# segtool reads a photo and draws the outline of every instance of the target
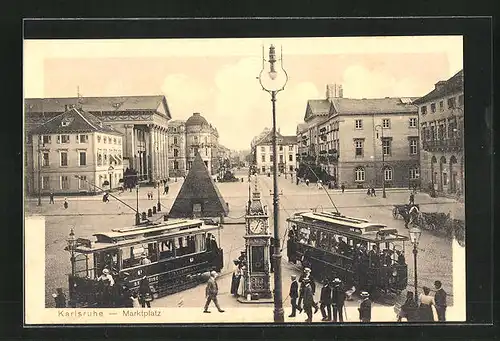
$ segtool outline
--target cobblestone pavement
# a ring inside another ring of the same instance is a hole
[[[43,214],[46,218],[45,244],[46,258],[46,306],[53,306],[53,301],[51,295],[58,286],[67,289],[67,275],[70,271],[69,255],[64,249],[70,228],[74,227],[77,237],[91,238],[94,233],[108,230],[114,227],[134,225],[134,212],[123,204],[112,198],[109,203],[103,203],[101,196],[86,197],[68,197],[70,207],[65,210],[62,206],[64,198],[56,198],[56,204],[48,205],[48,198],[43,198],[42,206],[36,206],[36,199],[28,199],[25,203],[25,214]],[[337,190],[327,190],[341,213],[352,216],[357,216],[381,222],[398,229],[401,234],[408,234],[401,219],[394,219],[391,212],[394,204],[407,203],[409,191],[405,189],[387,189],[387,198],[381,198],[382,191],[378,189],[376,197],[368,197],[363,190],[346,190],[345,194]],[[451,293],[453,289],[451,268],[452,262],[451,241],[424,231],[420,241],[418,259],[419,286],[426,285],[431,287],[435,279],[441,280],[446,291]],[[333,209],[329,199],[324,190],[320,190],[314,185],[307,186],[303,184],[296,185],[289,178],[279,177],[280,201],[280,238],[283,238],[286,228],[285,220],[295,212],[315,208],[329,210]],[[245,182],[217,184],[222,195],[229,204],[230,210],[227,222],[243,222],[244,211],[248,198],[248,184],[244,171],[236,175],[244,178]],[[224,250],[225,267],[222,273],[230,273],[232,261],[244,247],[244,224],[226,224],[220,234],[221,245]],[[447,198],[432,198],[425,194],[417,194],[415,200],[424,212],[449,212],[458,219],[464,219],[464,205]],[[204,287],[201,285],[192,289],[160,299],[156,302],[170,306],[175,306],[182,302],[183,307],[193,307],[202,304]],[[139,197],[139,210],[143,212],[157,203],[157,191],[151,187],[140,188]],[[272,212],[272,198],[270,194],[272,187],[272,178],[260,175],[259,184],[263,199]],[[182,184],[181,178],[178,182],[171,182],[169,194],[160,196],[163,209],[167,213]],[[300,271],[286,262],[285,256],[283,262],[283,288],[287,289],[290,274]],[[136,208],[136,193],[133,191],[115,195],[129,205]],[[227,293],[221,293],[221,304],[232,304],[232,297]],[[407,244],[405,250],[407,262],[412,265],[411,245]],[[409,265],[409,287],[413,286],[413,266]],[[155,200],[147,200],[146,191],[153,191]],[[450,306],[454,297],[449,296]]]

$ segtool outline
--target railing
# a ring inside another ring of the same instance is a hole
[[[462,140],[459,138],[450,138],[452,139],[435,140],[423,141],[423,149],[425,150],[446,149],[461,149],[462,147]]]

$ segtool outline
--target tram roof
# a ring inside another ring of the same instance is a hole
[[[164,223],[141,227],[135,227],[119,229],[114,229],[110,232],[97,233],[93,235],[98,239],[94,242],[79,237],[80,244],[76,247],[76,251],[83,252],[92,252],[104,249],[120,247],[132,244],[170,237],[174,238],[180,236],[201,233],[219,229],[219,225],[205,225],[203,220],[191,219],[193,220],[183,220],[169,221]]]
[[[342,225],[348,227],[352,227],[360,229],[364,232],[368,232],[376,230],[387,227],[387,225],[380,223],[374,223],[364,219],[350,217],[324,212],[319,213],[315,212],[308,212],[300,215],[304,218],[306,218],[321,221],[327,223]]]

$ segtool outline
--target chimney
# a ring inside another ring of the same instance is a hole
[[[331,100],[334,98],[343,98],[343,92],[342,85],[332,84],[327,84],[326,89],[326,98],[327,100]]]
[[[327,84],[326,87],[326,99],[329,100],[333,99],[334,95],[334,85],[332,84]]]
[[[440,90],[445,84],[446,86],[446,81],[440,81],[436,83],[435,84],[435,90]]]
[[[339,85],[338,88],[338,96],[339,98],[343,98],[343,90],[342,85]]]

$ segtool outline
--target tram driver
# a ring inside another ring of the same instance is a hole
[[[98,277],[97,281],[101,281],[106,284],[110,284],[109,285],[111,288],[114,284],[114,280],[113,277],[110,273],[110,272],[106,267],[105,270],[104,268],[100,277]]]

